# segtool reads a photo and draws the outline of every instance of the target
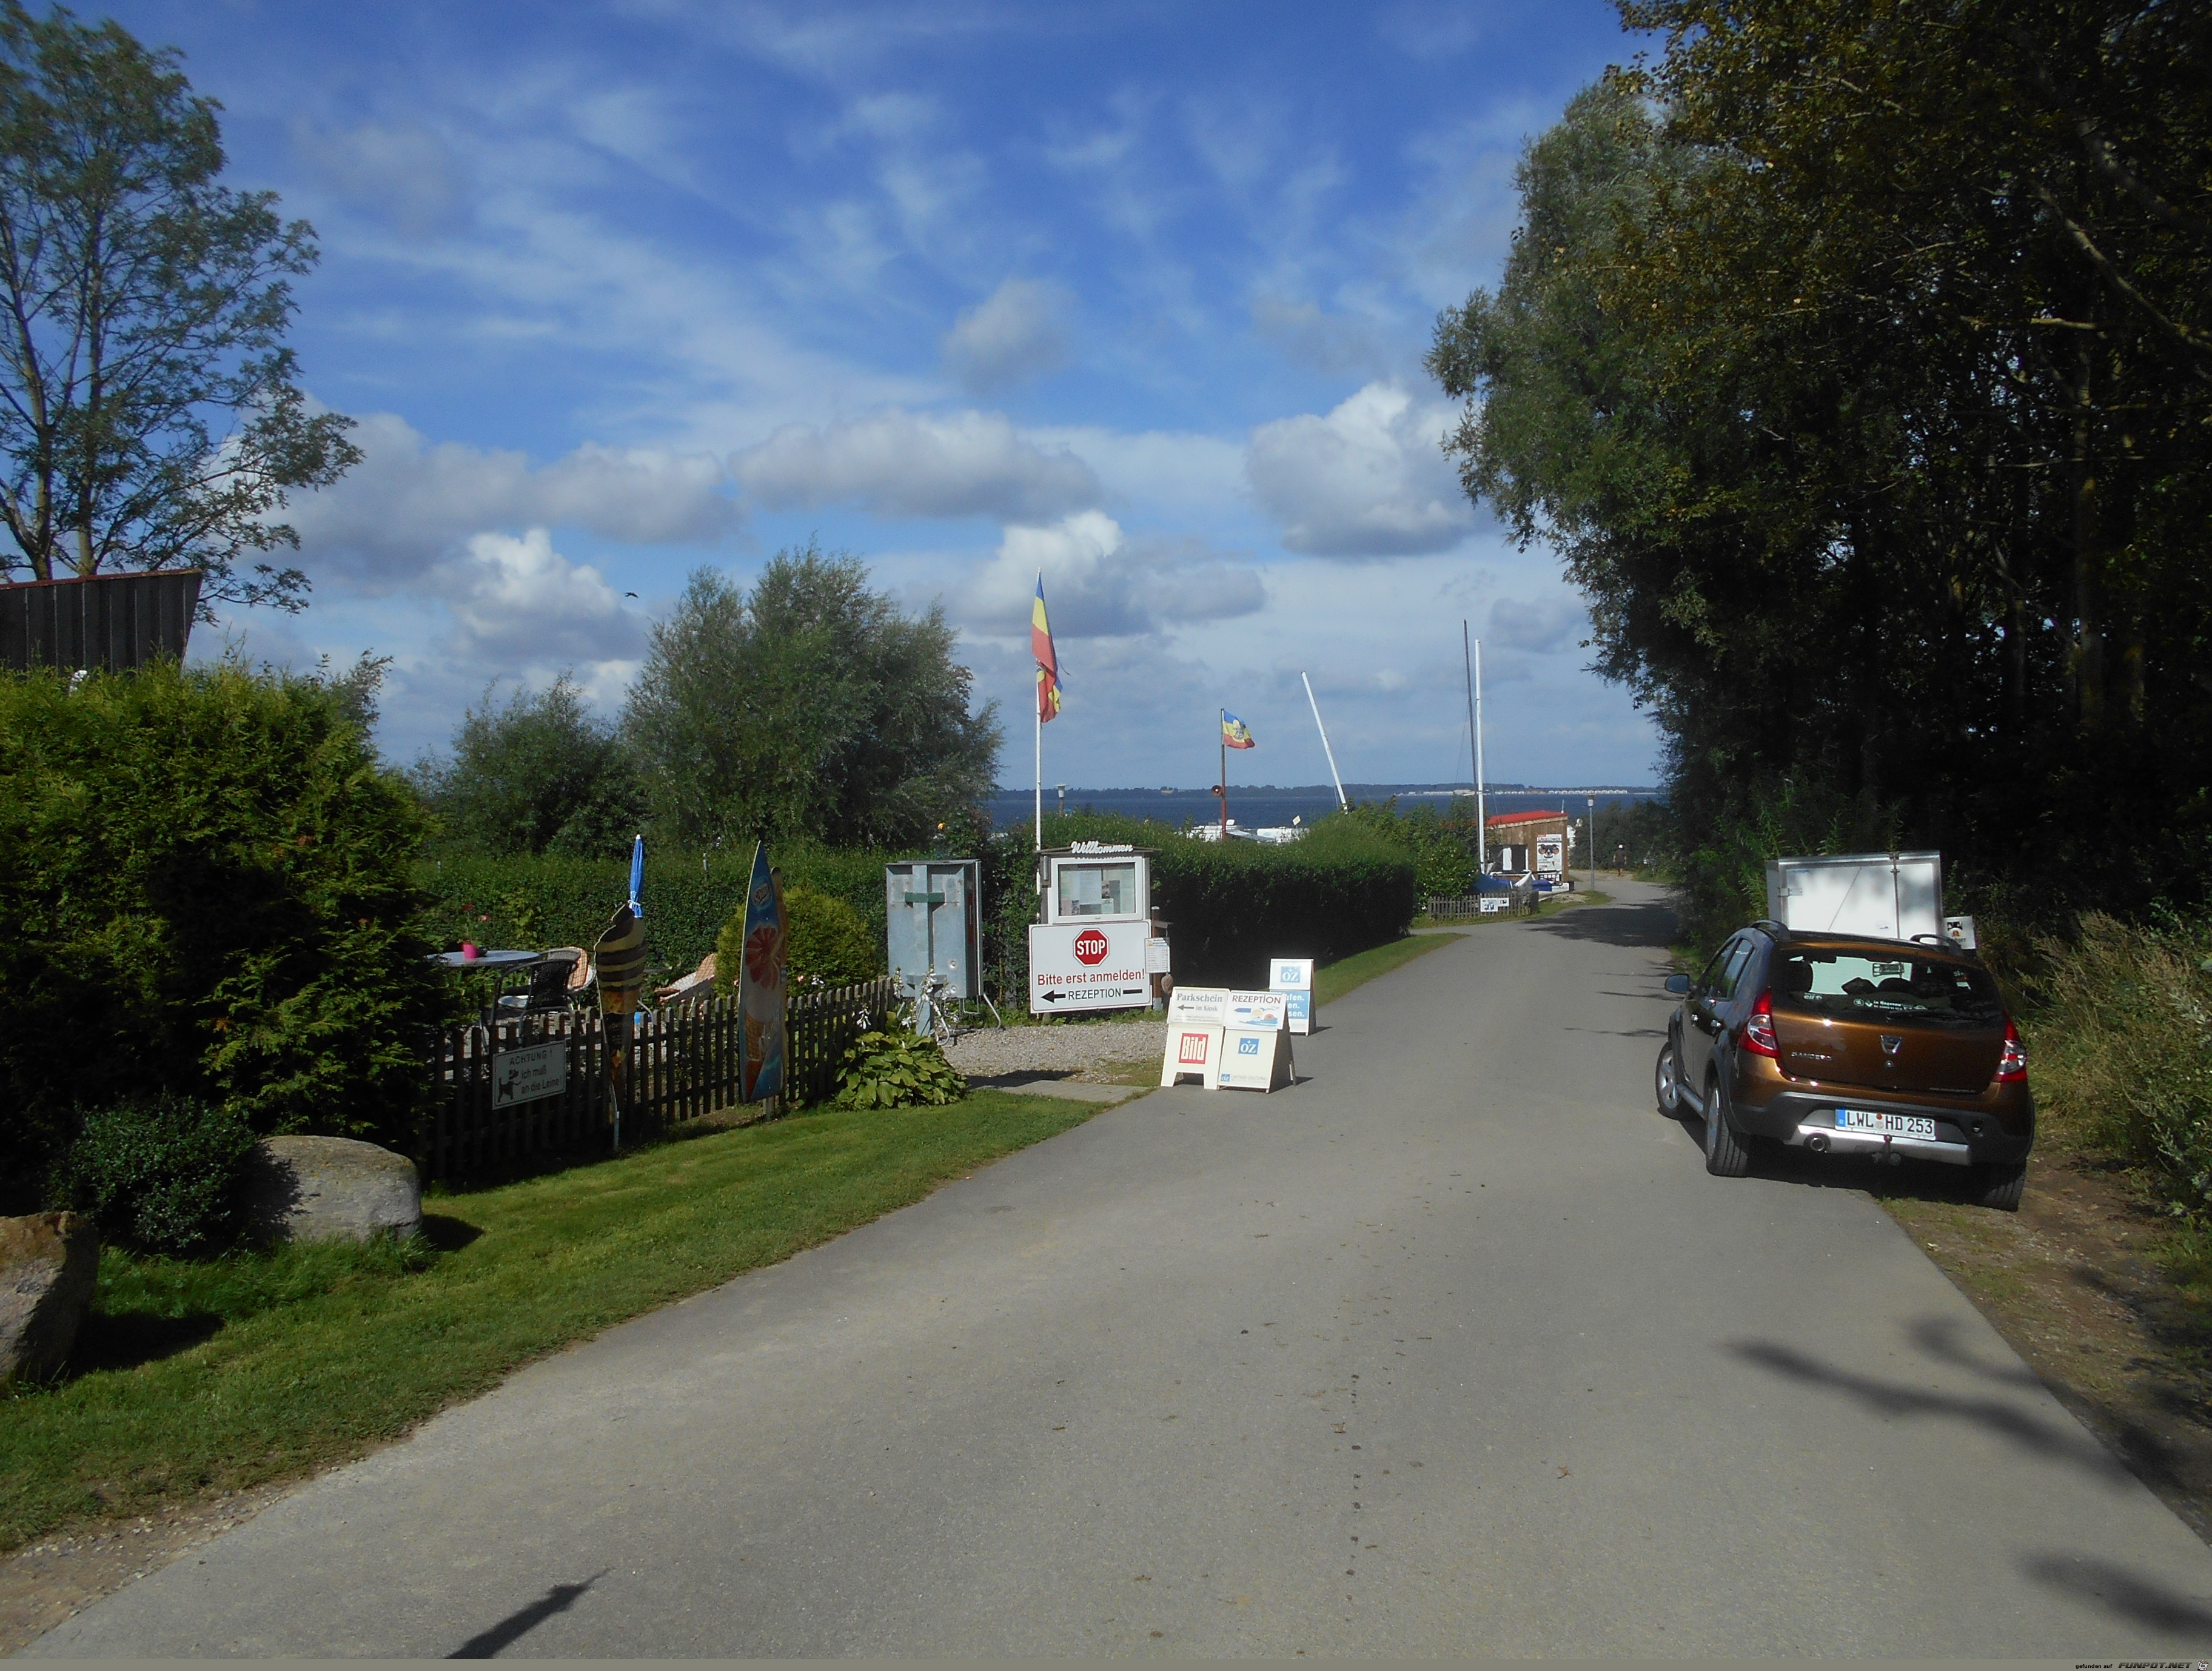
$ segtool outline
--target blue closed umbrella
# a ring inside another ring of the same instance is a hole
[[[629,905],[633,914],[640,918],[644,914],[641,897],[643,877],[644,844],[642,835],[639,833],[635,839],[630,873]]]

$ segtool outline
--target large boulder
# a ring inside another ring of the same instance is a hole
[[[58,1373],[65,1363],[93,1296],[99,1262],[99,1244],[95,1227],[88,1217],[70,1212],[0,1218],[0,1386],[19,1379],[44,1380]]]
[[[252,1231],[261,1241],[368,1241],[380,1235],[407,1238],[420,1232],[422,1216],[420,1188],[414,1164],[400,1155],[368,1142],[330,1137],[284,1135],[256,1143],[248,1170],[248,1208]]]

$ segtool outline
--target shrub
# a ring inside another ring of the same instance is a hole
[[[2072,940],[2040,938],[2035,986],[2042,1005],[2033,1035],[2034,1054],[2031,1072],[2045,1110],[2140,1167],[2170,1212],[2203,1223],[2212,1220],[2212,975],[2205,967],[2212,948],[2212,922],[2176,921],[2154,927],[2130,926],[2098,913],[2083,915]]]
[[[870,979],[881,973],[881,963],[865,919],[848,901],[795,882],[784,886],[789,975],[794,987],[802,981],[836,986]],[[716,942],[718,991],[733,991],[742,950],[744,914],[741,907],[727,919]]]
[[[246,1161],[254,1142],[254,1133],[238,1112],[187,1097],[164,1096],[122,1103],[86,1115],[58,1176],[54,1193],[63,1204],[91,1212],[105,1238],[146,1253],[190,1255],[219,1250],[236,1241],[242,1226]]]
[[[453,1001],[415,924],[422,902],[409,873],[428,822],[410,789],[377,763],[339,690],[313,678],[253,676],[237,665],[185,670],[166,661],[131,674],[94,673],[76,685],[52,671],[0,676],[0,996],[9,1015],[0,1049],[0,1180],[40,1177],[69,1145],[79,1106],[109,1106],[169,1091],[233,1106],[259,1133],[307,1131],[410,1145],[426,1081],[422,1037]]]
[[[967,1080],[946,1061],[934,1039],[908,1032],[870,1031],[859,1036],[847,1048],[841,1065],[842,1088],[836,1100],[836,1106],[860,1109],[945,1105],[958,1100],[967,1091]]]

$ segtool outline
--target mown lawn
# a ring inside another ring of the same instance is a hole
[[[0,1395],[0,1552],[72,1523],[113,1517],[312,1471],[363,1453],[453,1402],[484,1391],[525,1363],[660,1305],[784,1258],[926,1195],[943,1182],[1084,1121],[1097,1109],[1072,1101],[980,1091],[951,1108],[881,1112],[820,1111],[738,1129],[702,1132],[614,1159],[491,1188],[427,1200],[427,1237],[414,1248],[298,1248],[198,1263],[104,1255],[98,1296],[70,1379],[51,1388]]]

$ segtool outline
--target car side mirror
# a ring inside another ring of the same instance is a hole
[[[1691,990],[1691,977],[1684,974],[1678,973],[1667,976],[1664,984],[1664,990],[1670,994],[1686,995]]]

